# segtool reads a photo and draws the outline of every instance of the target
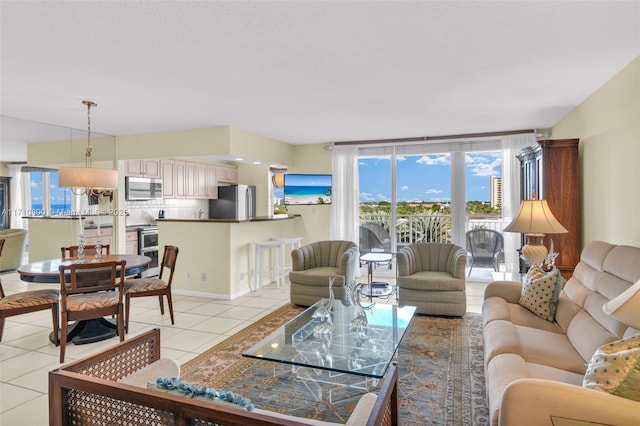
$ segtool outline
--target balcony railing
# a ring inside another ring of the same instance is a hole
[[[451,218],[449,215],[427,214],[418,214],[414,215],[396,215],[396,227],[397,243],[402,245],[417,242],[451,242]],[[466,221],[465,232],[471,229],[483,228],[495,230],[501,232],[505,225],[501,217],[489,215],[466,215]],[[391,215],[378,213],[364,213],[360,215],[360,224],[369,223],[376,223],[380,225],[390,234],[391,220]]]

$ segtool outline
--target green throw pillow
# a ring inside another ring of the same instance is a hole
[[[230,391],[219,391],[215,389],[204,386],[199,386],[187,383],[175,378],[168,378],[158,377],[156,381],[147,383],[147,388],[199,400],[206,400],[210,402],[235,405],[247,411],[253,411],[255,408],[254,404],[248,399],[237,393]]]
[[[535,314],[546,320],[550,321],[554,321],[557,302],[565,280],[555,268],[550,272],[545,272],[540,265],[534,264],[530,269],[524,280],[519,304],[525,307]]]
[[[590,361],[583,382],[583,387],[602,391],[633,400],[640,401],[640,333],[630,338],[620,340],[604,345],[597,350]]]

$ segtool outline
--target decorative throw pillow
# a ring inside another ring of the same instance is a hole
[[[544,271],[540,265],[534,264],[529,271],[524,281],[519,304],[525,307],[545,320],[554,321],[558,298],[563,285],[564,281],[559,272],[555,269],[548,273]]]
[[[620,340],[604,345],[597,350],[590,361],[583,382],[583,387],[602,391],[633,400],[640,401],[640,333],[630,338]]]
[[[158,377],[155,383],[151,382],[147,383],[147,388],[200,400],[207,400],[212,402],[233,404],[247,411],[253,411],[255,408],[254,404],[248,399],[237,393],[230,391],[219,391],[215,389],[204,386],[199,386],[187,383],[176,378],[168,378]]]

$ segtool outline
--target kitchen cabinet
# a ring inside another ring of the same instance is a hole
[[[127,160],[125,163],[125,176],[131,176],[153,178],[161,178],[161,161],[158,159],[143,159],[141,160]]]
[[[232,166],[227,166],[211,163],[200,163],[191,161],[175,159],[163,159],[160,163],[161,176],[163,181],[163,198],[206,199],[213,199],[217,198],[217,188],[219,183],[237,183],[237,169]]]
[[[196,163],[196,198],[201,199],[213,199],[217,198],[217,168],[215,165],[202,163]]]
[[[217,165],[216,168],[217,177],[216,175],[217,182],[235,184],[237,184],[238,179],[237,178],[237,169],[234,167]]]
[[[174,160],[164,160],[164,158],[161,162],[161,175],[163,182],[163,198],[175,198],[175,181],[175,171],[174,173],[175,164]]]
[[[185,170],[184,184],[185,186],[185,198],[196,198],[196,163],[188,161],[186,161],[184,170]]]
[[[521,163],[521,199],[546,199],[554,217],[570,232],[563,234],[547,235],[544,240],[545,246],[549,249],[552,238],[554,242],[554,251],[559,253],[555,264],[566,279],[570,278],[576,265],[579,261],[580,253],[580,230],[579,167],[578,149],[579,139],[564,139],[560,140],[540,140],[535,145],[522,149],[517,156]]]
[[[126,254],[134,255],[138,255],[138,230],[127,230],[126,233]]]
[[[196,198],[201,199],[208,198],[207,177],[207,165],[199,163],[196,166]]]
[[[180,160],[174,160],[174,198],[196,198],[196,164],[195,162]]]
[[[182,160],[174,160],[174,181],[173,179],[174,186],[174,198],[185,198],[185,164],[186,162]]]
[[[206,182],[208,196],[204,198],[213,199],[217,199],[218,195],[218,190],[217,192],[218,184],[218,179],[217,181],[218,173],[218,168],[214,165],[208,163],[207,168],[206,176],[207,184]]]
[[[112,245],[113,235],[113,231],[112,227],[101,227],[100,232],[100,240],[102,245]],[[98,231],[97,227],[95,228],[84,228],[84,234],[85,244],[91,245],[95,244],[98,236]],[[113,247],[110,247],[110,252],[113,253]]]

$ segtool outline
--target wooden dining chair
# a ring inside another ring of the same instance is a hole
[[[66,247],[61,247],[61,255],[62,259],[77,257],[78,247],[77,245]],[[92,244],[90,246],[89,244],[84,246],[84,252],[85,256],[92,256],[96,254],[96,245]],[[110,254],[110,244],[101,244],[101,251],[104,256]]]
[[[101,318],[108,315],[116,316],[117,329],[120,341],[124,341],[123,294],[123,290],[126,261],[118,261],[62,265],[59,267],[60,279],[61,312],[60,353],[60,363],[64,362],[68,331],[68,321],[80,321]],[[66,276],[68,271],[70,280],[67,283]],[[116,277],[119,269],[120,277]]]
[[[2,340],[5,322],[5,318],[17,315],[34,312],[42,310],[51,309],[53,322],[53,332],[54,342],[56,346],[59,344],[58,338],[59,316],[58,318],[59,304],[59,292],[55,289],[44,289],[16,293],[6,296],[0,280],[0,343]],[[2,250],[5,240],[0,238],[0,257],[2,254]]]
[[[159,276],[155,277],[135,278],[126,280],[124,285],[126,318],[125,323],[125,330],[128,332],[130,313],[131,298],[153,296],[158,296],[161,314],[164,315],[164,309],[163,296],[166,296],[172,325],[174,324],[174,316],[171,291],[171,285],[174,273],[179,250],[177,246],[165,245]],[[168,280],[163,280],[163,275],[166,269],[170,270]]]

